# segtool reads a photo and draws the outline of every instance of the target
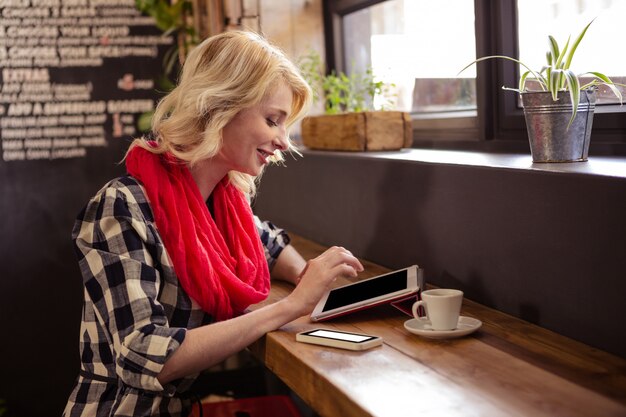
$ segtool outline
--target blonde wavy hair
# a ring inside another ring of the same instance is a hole
[[[216,155],[222,147],[222,130],[239,112],[260,103],[279,81],[285,81],[293,93],[292,110],[286,122],[288,129],[307,112],[311,99],[311,89],[296,67],[281,50],[256,33],[240,31],[229,31],[206,39],[192,50],[185,61],[178,85],[158,103],[152,121],[152,133],[158,145],[151,147],[144,138],[134,140],[130,147],[139,146],[157,154],[168,152],[191,165]],[[229,177],[231,183],[249,196],[254,196],[256,189],[256,177],[231,170]],[[273,162],[282,161],[284,155],[278,154]],[[289,139],[289,151],[295,149]]]

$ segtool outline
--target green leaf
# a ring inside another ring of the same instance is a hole
[[[320,97],[324,95],[322,83],[324,69],[322,63],[320,54],[315,49],[308,48],[307,52],[298,59],[298,66],[303,77],[311,87],[313,91],[313,100],[316,104],[319,101]]]
[[[593,75],[602,81],[600,84],[606,85],[620,101],[620,104],[623,104],[623,100],[622,95],[619,89],[616,87],[614,82],[607,76],[602,73],[596,72],[587,72],[586,74],[590,74]],[[580,87],[583,88],[585,87]]]
[[[176,22],[177,16],[171,14],[171,9],[168,5],[163,2],[159,2],[153,10],[151,14],[155,19],[156,24],[159,29],[163,31],[167,31],[171,28],[176,26]]]
[[[183,0],[179,1],[178,1],[170,7],[170,14],[175,17],[175,21],[180,19],[184,9],[186,8],[188,2]]]
[[[546,54],[546,59],[548,66],[550,66],[552,65],[553,57],[553,53],[551,51],[547,51]]]
[[[552,73],[553,67],[548,67],[545,69],[546,73],[547,86],[548,91],[552,91]]]
[[[559,58],[559,49],[557,41],[551,36],[549,36],[549,51],[547,52],[548,56],[547,59],[548,65],[552,65],[553,59],[556,60]]]
[[[584,36],[586,32],[589,27],[593,22],[595,18],[590,22],[589,22],[575,40],[568,54],[567,58],[565,62],[565,69],[569,69],[575,52],[577,48]]]
[[[158,91],[165,93],[172,91],[176,86],[175,83],[170,80],[166,75],[163,74],[158,77],[157,77],[156,81],[158,89]]]
[[[458,75],[471,66],[476,63],[490,59],[504,59],[512,61],[517,63],[522,66],[533,75],[533,76],[540,84],[543,90],[546,90],[547,82],[545,78],[539,74],[538,74],[531,69],[525,64],[517,59],[511,57],[499,55],[494,55],[490,56],[479,58],[467,65],[456,74]]]
[[[568,37],[568,38],[565,45],[563,49],[560,53],[561,54],[556,56],[558,57],[556,60],[554,64],[557,67],[562,68],[562,64],[564,57],[566,54],[567,53],[571,37]]]
[[[166,51],[163,58],[163,66],[165,75],[170,75],[175,67],[175,66],[178,61],[178,54],[179,50],[177,45],[175,44]]]
[[[530,73],[530,71],[525,71],[520,78],[519,83],[519,91],[524,91],[525,89],[525,83],[527,78]]]
[[[150,14],[151,10],[155,7],[156,3],[159,0],[135,0],[135,4],[137,9],[142,12]]]
[[[558,69],[549,70],[549,91],[551,92],[553,101],[556,101],[558,98],[558,92],[560,89],[559,84],[563,71],[564,70]]]
[[[572,115],[566,129],[570,127],[576,116],[578,108],[580,97],[580,86],[578,78],[576,74],[572,71],[566,68],[563,72],[567,81],[568,88],[570,93],[570,99],[572,107]]]
[[[154,112],[155,111],[149,111],[144,113],[143,113],[138,117],[137,122],[137,127],[139,131],[143,132],[147,132],[151,130],[152,116],[153,118]]]

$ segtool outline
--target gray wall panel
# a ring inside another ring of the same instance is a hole
[[[626,179],[594,175],[394,160],[319,152],[307,154],[297,161],[287,160],[287,167],[271,167],[263,177],[255,205],[258,214],[293,232],[326,245],[343,245],[359,256],[391,268],[417,263],[425,268],[427,281],[436,285],[463,289],[468,298],[626,358],[626,326],[622,320],[626,315],[626,209]]]

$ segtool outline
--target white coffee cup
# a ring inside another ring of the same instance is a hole
[[[433,330],[453,330],[457,328],[463,296],[463,292],[455,289],[432,289],[421,293],[421,300],[414,303],[412,307],[412,313],[415,318],[419,320],[430,321],[430,328]],[[426,316],[419,316],[418,309],[421,305],[425,308]]]

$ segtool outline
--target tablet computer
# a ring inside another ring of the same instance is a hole
[[[416,264],[409,267],[328,290],[319,301],[311,315],[312,321],[320,321],[325,320],[374,306],[401,300],[415,296],[423,285],[423,272]]]

